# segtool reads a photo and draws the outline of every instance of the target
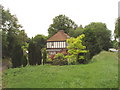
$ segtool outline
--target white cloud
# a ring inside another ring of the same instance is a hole
[[[110,29],[113,33],[115,20],[117,18],[118,14],[118,0],[4,0],[3,2],[2,0],[2,4],[5,8],[9,8],[11,12],[11,13],[16,15],[19,21],[22,25],[29,37],[35,36],[37,34],[41,34],[48,35],[47,32],[47,30],[50,24],[52,24],[52,19],[56,16],[60,14],[64,14],[70,18],[74,21],[79,25],[81,24],[84,26],[90,23],[91,22],[102,22],[107,24],[109,30]]]

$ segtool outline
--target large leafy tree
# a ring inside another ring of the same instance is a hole
[[[44,48],[46,44],[47,37],[43,35],[39,34],[34,37],[34,41],[42,48]]]
[[[82,25],[80,25],[80,26],[75,29],[76,30],[70,29],[69,31],[69,35],[72,37],[77,37],[82,34],[83,34],[84,27],[83,29]]]
[[[92,23],[88,24],[90,25],[85,26],[83,33],[84,33],[86,37],[84,39],[84,45],[88,47],[87,48],[90,52],[90,56],[92,59],[92,55],[93,57],[96,53],[97,54],[102,50],[108,50],[111,46],[111,39],[110,41],[111,35],[111,31],[107,29],[106,25],[103,23],[94,22]]]
[[[95,32],[89,28],[90,29],[86,28],[83,33],[84,33],[86,37],[84,38],[83,39],[83,45],[85,45],[88,51],[89,50],[88,54],[89,53],[87,56],[88,59],[91,59],[93,56],[101,51],[97,42],[97,37],[95,36]]]
[[[2,17],[2,23],[0,25],[0,30],[2,30],[2,58],[4,58],[8,57],[12,59],[12,62],[18,62],[14,60],[18,60],[14,58],[18,56],[14,56],[18,54],[16,53],[15,55],[14,53],[16,49],[17,47],[17,49],[21,49],[21,46],[25,44],[23,43],[26,43],[27,39],[28,39],[26,34],[22,28],[22,26],[20,25],[16,16],[11,14],[9,10],[5,10],[3,6],[0,6],[0,9]],[[21,56],[20,54],[21,58],[19,59],[22,59],[22,54]],[[14,64],[15,66],[15,63]],[[17,63],[16,64],[17,66]]]
[[[0,27],[1,30],[2,28],[2,47],[3,51],[2,49],[3,53],[3,57],[7,57],[5,56],[10,57],[12,56],[10,55],[14,55],[12,53],[13,49],[15,46],[15,45],[19,43],[20,45],[23,41],[24,43],[23,39],[22,39],[25,34],[25,31],[23,35],[20,35],[22,31],[20,30],[22,30],[22,26],[18,23],[18,20],[15,15],[12,15],[9,10],[4,10],[4,8],[2,5],[1,8],[0,8],[2,12],[2,23]]]
[[[82,38],[86,36],[83,34],[81,35],[76,38],[72,37],[69,39],[67,39],[68,46],[67,47],[69,55],[65,56],[68,58],[68,62],[71,63],[75,63],[79,61],[77,60],[84,60],[85,59],[84,54],[85,53],[87,53],[87,50],[85,50],[86,48],[86,46],[83,46],[82,43]],[[82,55],[81,56],[81,54],[82,54]]]
[[[57,17],[53,18],[53,25],[52,23],[48,29],[49,37],[53,35],[60,30],[64,30],[65,33],[69,33],[69,30],[72,29],[73,30],[77,28],[77,26],[74,21],[71,20],[71,19],[64,15],[58,15],[60,16],[55,16]]]

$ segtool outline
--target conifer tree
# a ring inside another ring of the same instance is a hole
[[[21,45],[16,45],[13,51],[14,56],[13,54],[12,59],[13,68],[20,67],[22,64],[23,55],[23,51],[21,47]]]
[[[46,62],[47,56],[46,48],[43,48],[43,64],[47,63]]]
[[[30,65],[34,65],[33,59],[34,61],[33,52],[33,47],[34,49],[33,44],[33,39],[29,42],[28,51],[28,60]]]

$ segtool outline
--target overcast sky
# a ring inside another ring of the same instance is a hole
[[[63,14],[67,16],[71,19],[78,25],[82,24],[83,26],[87,25],[91,22],[101,22],[106,23],[107,27],[113,32],[115,25],[115,21],[118,16],[118,1],[120,0],[4,0],[1,2],[5,9],[9,8],[11,13],[17,16],[18,19],[20,24],[22,25],[26,32],[29,37],[35,36],[37,34],[42,34],[47,36],[48,34],[48,30],[50,23],[51,25],[53,21],[52,19],[60,14]]]

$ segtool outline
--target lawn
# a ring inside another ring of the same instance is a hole
[[[110,52],[106,52],[104,51],[94,57],[91,62],[91,63],[83,65],[74,65],[56,66],[48,65],[32,66],[28,66],[24,68],[21,68],[9,69],[4,72],[3,77],[4,83],[6,88],[117,88],[118,86],[118,64],[117,57],[116,53]]]

